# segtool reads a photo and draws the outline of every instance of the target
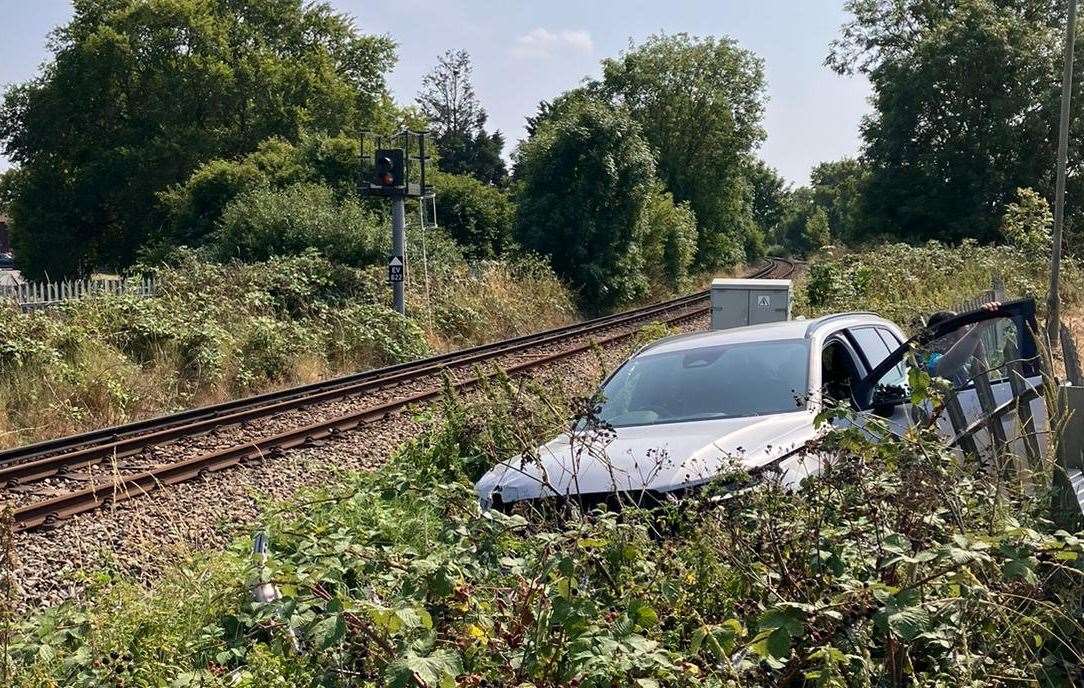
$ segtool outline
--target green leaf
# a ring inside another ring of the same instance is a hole
[[[911,403],[914,405],[920,405],[930,398],[929,392],[931,379],[930,375],[923,370],[918,366],[911,366],[908,370],[908,382],[911,392]]]
[[[437,688],[454,688],[455,680],[463,671],[462,662],[458,654],[449,650],[437,650],[425,657],[409,650],[401,657],[388,665],[387,673],[389,688],[405,688],[417,686],[420,682],[422,686]]]
[[[759,632],[751,647],[752,651],[760,656],[773,668],[781,668],[789,656],[793,640],[804,632],[804,619],[810,605],[791,603],[785,603],[766,610],[758,620]]]
[[[910,640],[927,629],[930,622],[930,617],[927,611],[920,607],[912,607],[890,614],[888,620],[888,625],[897,636],[904,640]]]
[[[318,650],[325,650],[338,644],[342,641],[346,633],[346,624],[342,614],[335,613],[319,621],[312,629],[312,638]]]
[[[767,649],[771,656],[777,659],[784,659],[788,657],[790,652],[792,641],[791,633],[789,627],[782,627],[774,629],[768,636],[766,643]]]
[[[559,596],[568,600],[571,596],[571,579],[567,577],[561,577],[557,582],[557,591]]]
[[[887,606],[875,616],[875,620],[882,629],[890,632],[899,639],[906,641],[911,641],[921,634],[927,631],[931,621],[929,613],[920,606],[904,607]]]
[[[1039,579],[1035,572],[1034,567],[1036,563],[1034,559],[1029,558],[1019,558],[1008,561],[1003,568],[1003,573],[1005,580],[1009,581],[1016,580],[1021,580],[1033,585],[1038,583]]]
[[[791,604],[787,603],[775,606],[765,611],[758,620],[758,627],[771,629],[786,628],[791,635],[797,636],[802,633],[805,614],[808,605]]]
[[[658,613],[650,606],[640,601],[635,601],[630,605],[629,616],[636,625],[642,628],[650,628],[658,623]]]

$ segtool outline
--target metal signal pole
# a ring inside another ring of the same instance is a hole
[[[1050,291],[1048,296],[1047,337],[1051,349],[1057,349],[1060,331],[1060,269],[1064,216],[1067,154],[1070,114],[1070,107],[1073,73],[1076,14],[1076,0],[1069,0],[1064,52],[1064,62],[1057,156],[1054,227],[1052,240],[1050,272]]]
[[[405,269],[406,255],[405,218],[405,199],[401,196],[392,198],[392,254],[389,264],[389,276],[393,289],[393,309],[401,314],[406,314],[405,293]],[[398,275],[395,274],[398,267]]]

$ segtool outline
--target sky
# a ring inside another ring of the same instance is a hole
[[[500,0],[331,0],[330,4],[354,17],[361,32],[390,35],[398,44],[399,63],[388,79],[392,92],[399,102],[412,102],[424,77],[444,50],[465,48],[473,58],[475,91],[489,115],[489,128],[502,130],[511,145],[524,136],[525,116],[535,113],[537,104],[600,74],[600,60],[620,54],[630,44],[658,32],[729,36],[764,59],[768,94],[764,125],[768,135],[759,154],[791,183],[806,184],[810,168],[817,163],[857,154],[860,144],[858,126],[868,107],[869,84],[863,76],[843,77],[822,66],[828,45],[846,19],[841,0]],[[49,31],[71,18],[71,4],[66,0],[0,0],[0,86],[31,79],[49,56],[45,41]],[[0,157],[0,170],[9,164]]]

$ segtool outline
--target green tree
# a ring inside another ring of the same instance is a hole
[[[514,244],[515,206],[506,191],[484,183],[470,176],[441,173],[433,176],[433,185],[436,193],[437,221],[461,247],[466,255],[476,258],[497,258]]]
[[[0,212],[5,214],[8,212],[13,200],[15,190],[17,186],[17,179],[19,172],[18,168],[12,167],[0,173]]]
[[[769,233],[785,218],[789,190],[785,181],[776,170],[761,160],[755,159],[747,164],[744,173],[747,183],[748,203],[754,221],[762,232]]]
[[[597,83],[592,83],[585,86],[574,88],[564,92],[550,101],[544,100],[539,102],[535,114],[527,116],[525,128],[529,139],[534,136],[538,129],[547,122],[560,116],[573,106],[586,100],[596,100],[603,99]]]
[[[469,54],[464,50],[447,52],[438,58],[438,64],[423,80],[423,87],[417,98],[417,103],[433,131],[439,153],[438,166],[443,171],[455,174],[469,174],[486,183],[501,184],[506,180],[507,173],[501,154],[504,144],[503,135],[498,131],[490,134],[485,131],[487,116],[477,98],[471,82],[472,65]]]
[[[164,209],[157,201],[158,192],[187,179],[202,162],[243,155],[273,136],[296,142],[305,129],[331,132],[354,131],[373,119],[386,99],[384,75],[394,63],[394,45],[388,38],[360,35],[349,19],[323,4],[303,3],[299,0],[75,0],[74,18],[52,36],[53,57],[37,78],[7,90],[0,114],[0,135],[6,154],[22,168],[11,211],[20,267],[35,278],[47,273],[54,277],[127,264],[147,238],[165,224]]]
[[[557,274],[579,288],[582,300],[591,306],[607,307],[642,296],[648,288],[641,243],[643,226],[640,221],[647,195],[654,184],[655,165],[651,150],[640,134],[640,128],[626,113],[596,99],[583,99],[540,125],[534,136],[523,143],[517,153],[517,238],[526,247],[549,257]]]
[[[808,253],[811,249],[806,232],[806,227],[809,221],[818,208],[812,187],[799,187],[788,192],[784,204],[784,211],[782,219],[776,226],[771,235],[772,241],[779,246],[786,252],[801,255]]]
[[[1032,256],[1041,256],[1049,253],[1051,244],[1051,231],[1053,224],[1053,218],[1048,201],[1032,189],[1018,189],[1015,201],[1007,205],[1001,224],[1001,235],[1010,243],[1020,247]]]
[[[804,242],[809,252],[817,251],[831,243],[831,233],[829,225],[828,215],[823,207],[817,206],[805,221],[803,232]]]
[[[626,109],[643,130],[643,135],[657,152],[659,175],[676,200],[689,202],[699,222],[698,262],[706,267],[734,262],[746,254],[753,258],[763,240],[752,216],[744,174],[747,158],[766,136],[761,124],[765,97],[763,61],[728,38],[697,38],[684,34],[653,36],[616,59],[604,60],[602,80],[588,87]]]
[[[869,177],[867,166],[861,161],[853,158],[844,158],[837,161],[824,162],[817,165],[810,171],[810,180],[815,204],[825,210],[828,223],[835,241],[843,243],[852,243],[867,235],[868,231],[864,214],[863,197]]]
[[[655,183],[649,192],[640,217],[641,230],[640,234],[645,273],[653,286],[659,286],[677,292],[687,286],[690,268],[695,257],[697,236],[696,217],[688,203],[675,203],[672,196],[661,183]]]
[[[864,72],[872,82],[874,111],[863,124],[864,157],[870,168],[865,200],[869,231],[887,231],[909,240],[936,238],[955,241],[965,237],[996,240],[1002,211],[1019,187],[1029,187],[1051,195],[1065,3],[1048,0],[850,0],[845,7],[854,15],[832,46],[827,62],[839,72]],[[1071,136],[1070,159],[1079,159],[1084,124],[1078,117]],[[1082,190],[1080,174],[1070,179],[1073,189]]]

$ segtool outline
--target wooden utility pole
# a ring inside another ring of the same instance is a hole
[[[1060,268],[1063,234],[1067,155],[1074,56],[1076,13],[1076,0],[1068,0],[1068,11],[1063,60],[1064,62],[1056,169],[1055,212],[1051,252],[1050,277],[1050,291],[1048,297],[1047,330],[1047,340],[1052,350],[1058,347],[1060,328]]]

